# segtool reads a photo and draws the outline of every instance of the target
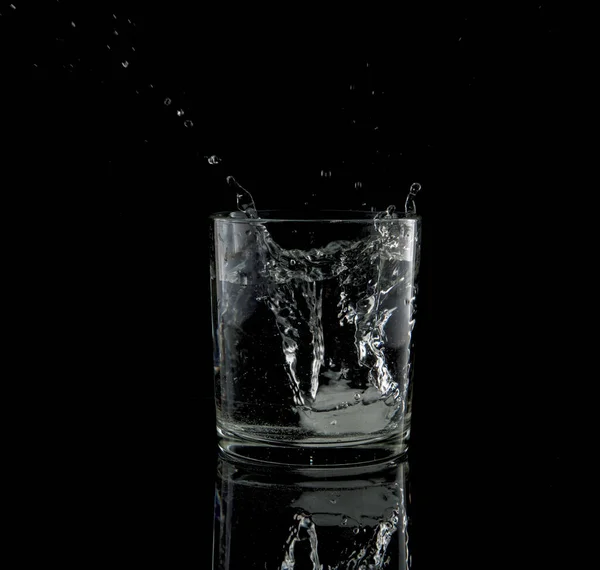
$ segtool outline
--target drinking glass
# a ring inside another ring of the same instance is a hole
[[[320,211],[309,216],[301,212],[262,211],[253,218],[242,212],[219,212],[210,217],[211,273],[211,299],[213,326],[216,416],[219,447],[226,454],[249,461],[304,466],[334,466],[384,461],[407,452],[410,433],[413,367],[413,332],[417,281],[420,253],[421,219],[418,215],[353,211]]]

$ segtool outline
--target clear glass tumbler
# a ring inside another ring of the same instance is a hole
[[[379,462],[406,452],[410,433],[413,361],[413,333],[417,274],[419,265],[421,220],[417,215],[345,211],[323,211],[309,217],[298,212],[261,211],[259,217],[248,217],[244,212],[228,212],[211,215],[211,285],[217,430],[221,450],[235,457],[251,461],[306,466],[330,466]]]

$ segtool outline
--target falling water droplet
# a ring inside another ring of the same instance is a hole
[[[405,214],[416,214],[416,207],[414,199],[416,195],[421,189],[421,184],[416,182],[411,185],[406,199],[405,206]]]
[[[166,99],[165,97],[164,104],[167,106],[169,106],[171,103],[172,102],[170,98],[168,96]]]
[[[336,421],[335,419],[331,421],[330,424],[331,425],[336,425],[337,423],[337,419]]]
[[[117,36],[119,35],[117,30],[115,29],[113,32],[114,35]]]
[[[189,119],[184,121],[184,125],[187,129],[188,128],[193,126],[193,122]]]
[[[112,14],[113,18],[116,19],[117,19],[117,16],[114,14]]]
[[[110,45],[107,44],[107,48],[110,49],[111,49]]]
[[[182,116],[184,115],[184,111],[183,109],[179,109],[178,111],[177,109],[177,115],[181,117]]]
[[[356,181],[354,185],[356,189],[362,188],[362,182],[360,181]]]
[[[74,21],[71,21],[71,25],[72,27],[76,27],[76,25]]]
[[[132,51],[136,52],[134,51],[136,51],[134,46],[132,46],[131,50],[132,48]]]
[[[17,7],[13,4],[10,4],[10,6],[14,11],[16,8]]]
[[[360,530],[358,527],[356,527],[353,529],[353,533],[355,534],[359,534]]]
[[[354,90],[355,89],[355,85],[353,84],[352,84],[349,86],[350,90]]]
[[[354,394],[354,399],[357,401],[359,401],[361,398],[362,397],[361,394],[357,392],[357,393]]]
[[[126,68],[129,66],[129,62],[127,61],[123,61],[122,64],[123,67]]]
[[[216,164],[220,163],[222,159],[216,156],[217,155],[212,155],[210,156],[205,156],[205,158],[207,158],[209,164],[213,165]]]

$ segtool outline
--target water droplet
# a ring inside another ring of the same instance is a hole
[[[184,121],[184,125],[187,129],[188,128],[193,126],[193,122],[189,119]]]
[[[304,202],[304,204],[306,207],[309,203],[308,202]]]
[[[181,117],[182,116],[184,115],[184,111],[183,109],[179,109],[178,111],[177,109],[177,115]]]
[[[122,65],[125,69],[126,68],[129,66],[129,62],[128,61],[124,61],[123,63],[122,61]]]
[[[421,188],[421,184],[416,182],[411,185],[406,199],[405,206],[405,213],[410,214],[416,214],[416,207],[415,203],[414,198]]]
[[[205,156],[205,158],[207,158],[209,164],[213,165],[216,164],[220,163],[222,159],[218,157],[215,155],[208,156],[210,157]]]
[[[10,4],[10,6],[12,9],[16,9],[16,6],[14,4]]]
[[[346,526],[348,522],[348,517],[346,516],[344,516],[341,522],[341,523],[342,526]]]
[[[117,16],[114,14],[112,14],[113,18],[116,19],[117,19]]]
[[[115,29],[113,32],[114,35],[117,36],[119,35],[117,30]]]
[[[131,50],[132,48],[132,51],[136,52],[134,51],[136,51],[134,46],[132,46]]]
[[[353,530],[354,535],[355,534],[358,534],[360,531],[361,530],[357,527],[356,526]]]
[[[328,501],[332,504],[336,504],[337,500],[335,499],[331,499]]]
[[[170,98],[168,96],[166,99],[165,97],[164,104],[167,106],[169,106],[171,103],[172,102]]]
[[[354,185],[356,189],[358,189],[362,187],[362,182],[360,181],[356,181]]]
[[[362,398],[361,394],[357,392],[357,393],[354,394],[354,398],[357,402],[358,401]]]
[[[71,21],[71,25],[72,27],[76,27],[76,25],[74,21]]]
[[[355,85],[353,84],[352,84],[349,86],[350,90],[354,90],[355,89]]]
[[[107,44],[107,48],[110,49],[111,49],[110,45]]]
[[[289,264],[291,265],[289,266],[294,266],[296,265],[296,261],[294,259],[290,259]]]
[[[330,424],[331,425],[336,425],[337,423],[337,419],[336,421],[335,419],[331,421]]]
[[[365,206],[366,206],[366,202],[364,202],[360,205]]]

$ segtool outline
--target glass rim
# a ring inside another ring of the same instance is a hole
[[[363,210],[334,210],[326,209],[307,212],[296,210],[272,209],[274,210],[262,210],[258,211],[259,218],[231,217],[232,211],[221,211],[210,214],[209,219],[213,221],[220,220],[235,223],[243,223],[248,224],[270,222],[300,222],[323,223],[373,223],[378,212]],[[395,223],[405,221],[421,221],[421,216],[413,213],[395,212],[396,217],[384,218],[378,218],[377,221],[383,223]],[[243,212],[235,210],[240,214]]]

